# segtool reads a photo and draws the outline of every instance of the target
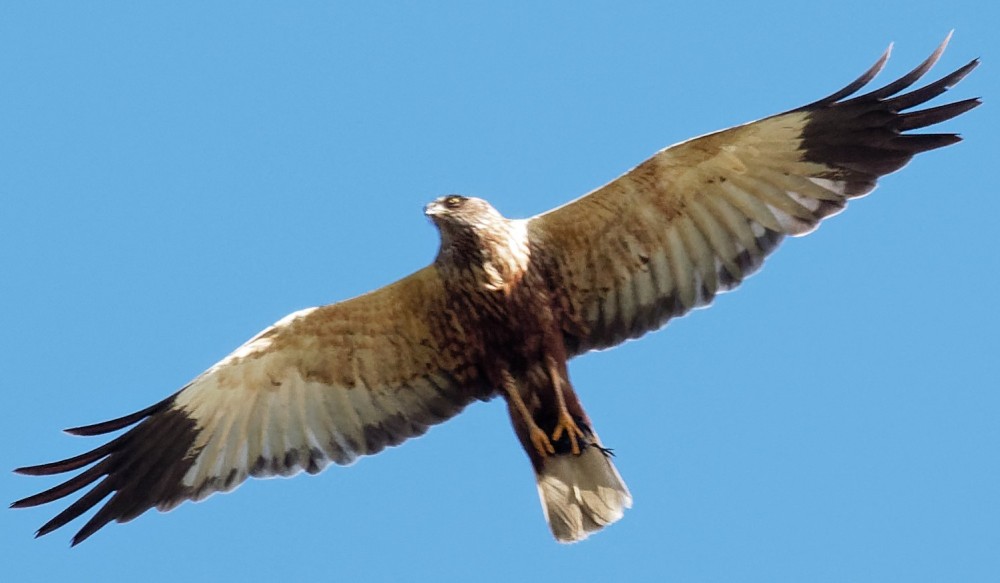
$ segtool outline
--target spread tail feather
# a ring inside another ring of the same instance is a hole
[[[546,457],[536,476],[539,493],[545,517],[555,537],[559,542],[570,543],[585,539],[592,533],[622,518],[625,509],[632,507],[632,497],[608,455],[598,447],[586,447],[580,455],[565,454]]]

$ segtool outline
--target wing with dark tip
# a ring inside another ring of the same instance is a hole
[[[916,154],[960,141],[954,133],[909,133],[962,114],[980,104],[979,99],[968,99],[935,107],[912,110],[948,90],[978,65],[976,60],[923,87],[903,94],[935,64],[947,44],[947,38],[928,59],[902,78],[866,94],[850,97],[872,80],[887,62],[889,50],[857,80],[826,98],[785,113],[683,142],[661,151],[616,180],[575,201],[531,219],[528,230],[536,248],[544,250],[566,295],[566,342],[571,354],[612,346],[663,326],[670,319],[711,302],[716,294],[734,288],[757,269],[785,236],[809,234],[823,219],[842,210],[849,200],[871,192],[879,177],[901,168]]]
[[[125,522],[153,507],[166,511],[186,500],[200,500],[215,492],[232,490],[249,476],[262,477],[321,471],[330,461],[343,465],[425,432],[429,426],[455,415],[473,399],[487,397],[462,349],[464,332],[454,319],[448,319],[440,280],[434,268],[427,268],[394,284],[349,301],[294,313],[262,332],[172,396],[144,410],[111,421],[67,430],[74,435],[93,436],[128,428],[126,432],[87,453],[61,461],[17,469],[18,473],[42,476],[87,468],[59,485],[14,503],[13,507],[28,507],[55,501],[91,485],[90,489],[37,531],[38,537],[62,526],[109,498],[72,539],[76,545],[112,520]]]

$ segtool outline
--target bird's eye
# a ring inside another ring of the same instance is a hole
[[[456,209],[461,205],[463,198],[459,196],[447,196],[444,201],[445,205],[450,209]]]

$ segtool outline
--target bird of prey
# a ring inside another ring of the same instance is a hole
[[[633,500],[571,384],[566,362],[575,356],[641,336],[734,288],[755,271],[786,236],[801,236],[875,187],[877,179],[904,166],[916,154],[959,142],[956,133],[912,133],[962,114],[981,103],[975,98],[922,109],[917,108],[956,84],[979,64],[977,59],[934,82],[906,92],[938,61],[947,39],[925,61],[903,77],[871,92],[853,96],[883,69],[889,50],[854,83],[804,107],[669,146],[613,181],[568,204],[526,220],[508,220],[483,199],[454,195],[437,198],[424,211],[440,232],[440,249],[432,264],[395,283],[350,300],[295,312],[261,332],[174,394],[141,411],[109,421],[66,430],[81,437],[128,430],[90,451],[62,461],[16,469],[24,475],[49,475],[87,468],[63,483],[12,504],[19,508],[52,502],[95,484],[37,531],[37,537],[52,532],[107,499],[72,539],[75,546],[111,521],[128,522],[153,507],[166,512],[181,503],[234,489],[247,478],[320,472],[329,462],[344,465],[420,434],[456,414],[472,401],[503,397],[516,434],[534,470],[544,515],[557,541],[575,542],[620,519]]]

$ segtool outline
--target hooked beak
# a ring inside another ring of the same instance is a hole
[[[444,210],[439,202],[433,201],[425,206],[424,211],[425,216],[432,219],[437,216],[441,214]]]

